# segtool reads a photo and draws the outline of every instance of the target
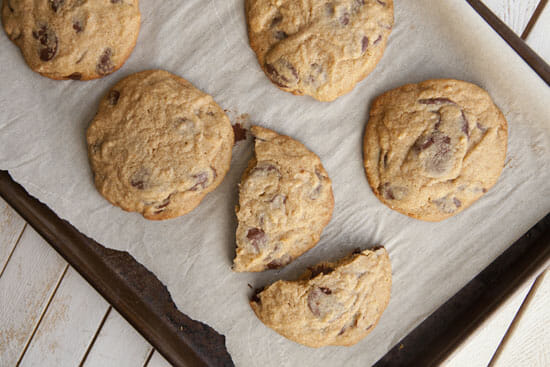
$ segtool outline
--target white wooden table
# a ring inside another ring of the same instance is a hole
[[[0,366],[118,366],[138,366],[157,367],[170,365],[115,310],[4,202],[0,198]],[[540,279],[528,297],[530,286],[520,290],[454,353],[444,364],[448,366],[485,366],[489,364],[512,366],[550,366],[550,275],[546,274],[545,279]],[[540,0],[485,0],[486,4],[518,34],[522,36]],[[550,3],[540,15],[526,38],[528,44],[546,60],[550,62]]]

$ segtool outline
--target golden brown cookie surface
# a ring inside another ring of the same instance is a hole
[[[369,183],[377,197],[390,208],[415,218],[431,221],[438,221],[459,213],[478,199],[495,184],[503,168],[507,146],[507,122],[486,91],[472,84],[462,81],[442,79],[407,85],[387,92],[376,99],[372,106],[364,140],[364,153],[365,167]]]
[[[393,0],[333,0],[329,1],[283,0],[246,0],[246,11],[250,44],[257,56],[261,67],[274,84],[283,90],[299,95],[309,95],[321,101],[331,101],[353,89],[355,85],[371,72],[382,57],[393,23]]]
[[[390,300],[392,276],[390,260],[384,247],[352,254],[336,263],[321,263],[305,273],[299,281],[278,281],[255,294],[250,304],[259,319],[266,325],[287,338],[301,344],[311,347],[319,347],[331,345],[349,346],[358,342],[374,329]]]
[[[115,85],[100,102],[99,109],[87,131],[88,153],[94,174],[96,187],[103,196],[113,204],[127,211],[139,212],[148,219],[156,220],[173,218],[187,213],[195,208],[206,194],[214,190],[222,181],[230,166],[234,136],[230,121],[221,108],[213,101],[212,97],[200,91],[184,79],[162,70],[150,70],[130,75]]]
[[[255,138],[255,157],[250,161],[241,181],[239,193],[239,205],[237,209],[238,228],[236,234],[237,249],[233,269],[237,271],[259,271],[278,268],[286,265],[311,248],[318,242],[324,227],[328,224],[332,215],[334,201],[331,182],[319,158],[302,144],[290,137],[281,135],[262,127],[254,126],[251,131]]]
[[[20,48],[26,62],[34,71],[53,79],[63,79],[86,80],[98,78],[109,74],[119,69],[130,55],[136,43],[140,27],[140,14],[138,0],[4,0],[2,10],[2,21],[8,37]]]

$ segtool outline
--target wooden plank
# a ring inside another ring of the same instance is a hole
[[[23,352],[37,325],[68,265],[56,252],[51,249],[35,231],[28,227],[24,232],[8,263],[0,280],[0,366],[14,366]]]
[[[525,301],[521,307],[490,365],[493,366],[521,366],[544,367],[550,366],[550,316],[550,270],[547,270],[538,278]]]
[[[539,2],[539,0],[482,0],[484,4],[488,7],[513,30],[520,36],[527,25]]]
[[[21,361],[21,366],[75,366],[79,365],[98,329],[109,307],[107,302],[70,266],[34,335]]]
[[[531,283],[515,292],[498,310],[485,321],[483,325],[475,330],[468,337],[441,365],[447,367],[476,366],[487,366],[502,339],[503,338],[515,315],[529,291]]]
[[[170,363],[158,352],[155,350],[151,358],[148,363],[145,367],[171,367]]]
[[[112,309],[109,314],[98,335],[83,365],[85,367],[126,367],[143,366],[152,351],[152,346],[129,324],[122,317],[116,310]]]
[[[3,272],[10,256],[11,255],[24,228],[25,224],[24,220],[0,197],[0,277]]]
[[[527,38],[527,42],[531,48],[541,56],[548,63],[550,63],[550,2],[547,3],[532,29]]]

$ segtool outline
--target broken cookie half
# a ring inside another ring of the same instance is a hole
[[[335,263],[322,263],[309,270],[297,281],[278,281],[255,294],[249,303],[257,316],[263,323],[288,339],[307,346],[316,348],[329,345],[348,346],[355,344],[373,330],[389,302],[391,290],[391,264],[386,250],[381,247],[376,249],[357,252]]]
[[[319,158],[299,142],[287,136],[280,135],[268,129],[253,125],[251,131],[255,138],[255,153],[243,175],[239,192],[239,204],[236,209],[238,224],[236,236],[237,246],[233,269],[238,272],[255,272],[283,267],[311,248],[318,242],[324,228],[331,219],[334,203],[331,181]]]

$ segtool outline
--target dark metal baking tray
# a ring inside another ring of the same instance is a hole
[[[215,366],[234,366],[233,362],[225,346],[225,338],[207,325],[191,319],[177,310],[166,287],[149,271],[126,252],[107,249],[81,233],[66,221],[62,220],[46,206],[31,196],[4,171],[0,171],[0,195],[58,252],[128,321],[172,364],[178,366],[202,365]],[[550,259],[550,213],[538,223],[460,291],[423,322],[377,362],[376,366],[433,365],[441,361],[451,352],[516,289],[541,270]],[[486,7],[478,0],[466,0],[533,69],[546,83],[550,86],[550,67]]]

